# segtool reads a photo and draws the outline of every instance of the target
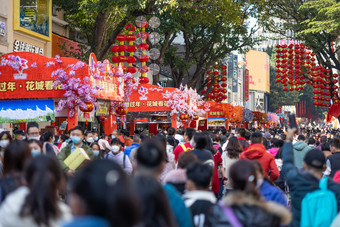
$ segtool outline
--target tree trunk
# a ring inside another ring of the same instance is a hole
[[[109,16],[107,12],[98,12],[98,13],[94,27],[93,37],[91,46],[92,52],[94,52],[96,56],[98,56],[102,45],[103,43],[106,26],[108,19]]]

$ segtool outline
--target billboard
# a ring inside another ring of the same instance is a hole
[[[251,50],[246,54],[247,68],[249,71],[249,89],[252,90],[260,91],[265,92],[270,92],[270,73],[269,56],[267,53],[259,51]]]
[[[5,101],[0,101],[0,107],[1,105],[0,114],[0,123],[10,123],[33,122],[46,122],[55,121],[54,104],[54,100],[50,99],[51,100],[27,100]]]
[[[228,78],[231,79],[232,79],[232,92],[237,93],[238,91],[238,55],[236,54],[231,53],[229,54],[228,67]]]
[[[245,69],[244,78],[244,101],[249,101],[249,70],[247,69]]]

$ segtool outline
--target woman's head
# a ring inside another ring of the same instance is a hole
[[[29,147],[33,157],[42,153],[42,147],[40,141],[34,139],[30,139],[28,142]]]
[[[167,196],[163,188],[159,182],[151,176],[140,175],[133,178],[134,186],[138,189],[137,193],[139,197],[140,205],[142,208],[142,222],[144,226],[152,227],[156,227],[160,226],[169,227],[176,226],[173,215],[171,211]]]
[[[240,160],[233,164],[230,168],[229,177],[230,175],[231,182],[234,190],[241,191],[254,196],[259,197],[259,193],[257,189],[256,190],[257,182],[257,175],[256,170],[254,166],[251,161],[244,160]]]
[[[77,173],[71,185],[70,206],[74,215],[79,216],[96,216],[109,220],[112,226],[122,226],[131,227],[137,224],[139,216],[139,210],[136,201],[136,195],[127,176],[117,163],[106,159],[104,160],[95,160],[86,166]]]
[[[25,165],[31,158],[32,157],[31,152],[28,145],[26,141],[17,141],[19,140],[11,142],[7,147],[6,147],[4,155],[4,164],[3,171],[4,175],[7,174],[21,173],[24,169]]]
[[[243,152],[242,146],[241,145],[237,137],[234,136],[230,138],[226,149],[228,153],[227,153],[229,158],[234,159],[238,159],[240,154]]]
[[[98,143],[95,142],[90,145],[92,146],[90,146],[94,154],[94,156],[99,156],[100,152],[100,147]]]
[[[21,210],[20,215],[23,216],[31,216],[39,226],[42,225],[48,225],[51,220],[57,218],[62,213],[59,209],[58,201],[59,201],[57,192],[61,187],[64,182],[64,177],[60,166],[56,158],[50,156],[40,155],[31,160],[25,170],[25,179],[28,187],[30,191],[26,198]]]
[[[43,142],[53,142],[54,138],[54,135],[52,131],[47,130],[47,131],[42,134],[41,139]]]
[[[0,148],[1,148],[5,149],[12,140],[12,138],[9,132],[8,131],[4,131],[0,133]]]
[[[114,138],[116,139],[112,139],[110,143],[111,147],[111,150],[116,153],[120,151],[121,151],[122,145],[122,144],[118,138]]]
[[[206,149],[206,148],[208,144],[208,140],[205,134],[201,133],[196,133],[193,138],[194,142],[194,144],[193,144],[196,149]]]

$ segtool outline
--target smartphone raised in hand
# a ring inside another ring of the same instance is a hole
[[[298,129],[298,124],[297,126],[296,118],[295,114],[289,114],[288,116],[289,122],[289,126],[292,130],[294,128]]]

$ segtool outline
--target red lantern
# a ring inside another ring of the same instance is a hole
[[[128,46],[123,45],[119,45],[118,48],[118,52],[122,52],[126,51],[127,47]]]
[[[213,74],[217,76],[218,74],[219,76],[219,72],[218,71],[214,71]]]
[[[117,35],[116,39],[120,42],[122,42],[126,41],[126,36],[122,34],[118,34],[120,35]]]
[[[112,46],[111,49],[112,52],[120,52],[118,50],[118,46]]]
[[[137,49],[137,47],[132,45],[129,45],[127,48],[127,52],[135,52]]]
[[[142,39],[148,39],[149,35],[147,32],[139,32],[137,35],[138,38],[142,37]]]
[[[207,91],[206,90],[202,90],[201,92],[203,95],[206,94]]]
[[[223,82],[227,81],[227,79],[228,78],[224,77],[222,79]]]
[[[221,74],[225,76],[226,74],[227,76],[227,72],[225,71],[224,70]]]
[[[227,84],[226,83],[222,83],[221,86],[225,88],[226,86],[227,88]]]
[[[136,62],[136,58],[132,56],[128,56],[126,59],[126,63],[127,62],[131,64]]]
[[[81,106],[79,106],[79,108],[84,114],[84,118],[90,118],[90,114],[94,109],[94,105],[90,102],[84,102],[86,106],[86,108],[84,108]]]
[[[130,34],[126,36],[126,40],[130,42],[132,42],[136,40],[136,36],[132,34]]]
[[[199,119],[200,118],[196,115],[194,115],[193,119],[191,119],[195,121]]]
[[[226,65],[222,65],[221,67],[223,70],[227,69],[227,66]]]
[[[125,28],[127,31],[131,31],[132,32],[136,30],[136,26],[130,25],[132,24],[127,24],[125,27]]]
[[[139,50],[148,50],[149,49],[149,45],[146,43],[141,43],[143,44],[139,44],[138,47]]]
[[[136,73],[137,69],[134,67],[131,66],[127,67],[127,71],[126,69],[127,72],[132,74]]]
[[[144,54],[138,57],[138,59],[139,61],[143,62],[147,62],[149,60],[149,56]]]
[[[111,58],[112,62],[117,63],[121,62],[120,61],[120,60],[119,56],[114,56]]]
[[[126,62],[127,59],[126,56],[118,56],[120,62]]]
[[[128,113],[128,109],[127,109],[123,107],[117,107],[115,111],[116,111],[116,115],[117,114],[120,116],[124,116]]]
[[[179,116],[180,120],[184,121],[188,119],[188,118],[187,114],[183,114],[185,113],[182,114]]]
[[[149,82],[149,78],[147,77],[140,77],[139,79],[139,83],[144,84],[150,83]]]
[[[214,67],[213,65],[214,69],[219,69],[219,65],[214,65]]]
[[[337,78],[338,76],[338,74],[333,74],[333,76],[332,74],[333,78]]]
[[[149,67],[144,65],[142,68],[138,68],[138,71],[141,73],[147,73],[149,71]]]

